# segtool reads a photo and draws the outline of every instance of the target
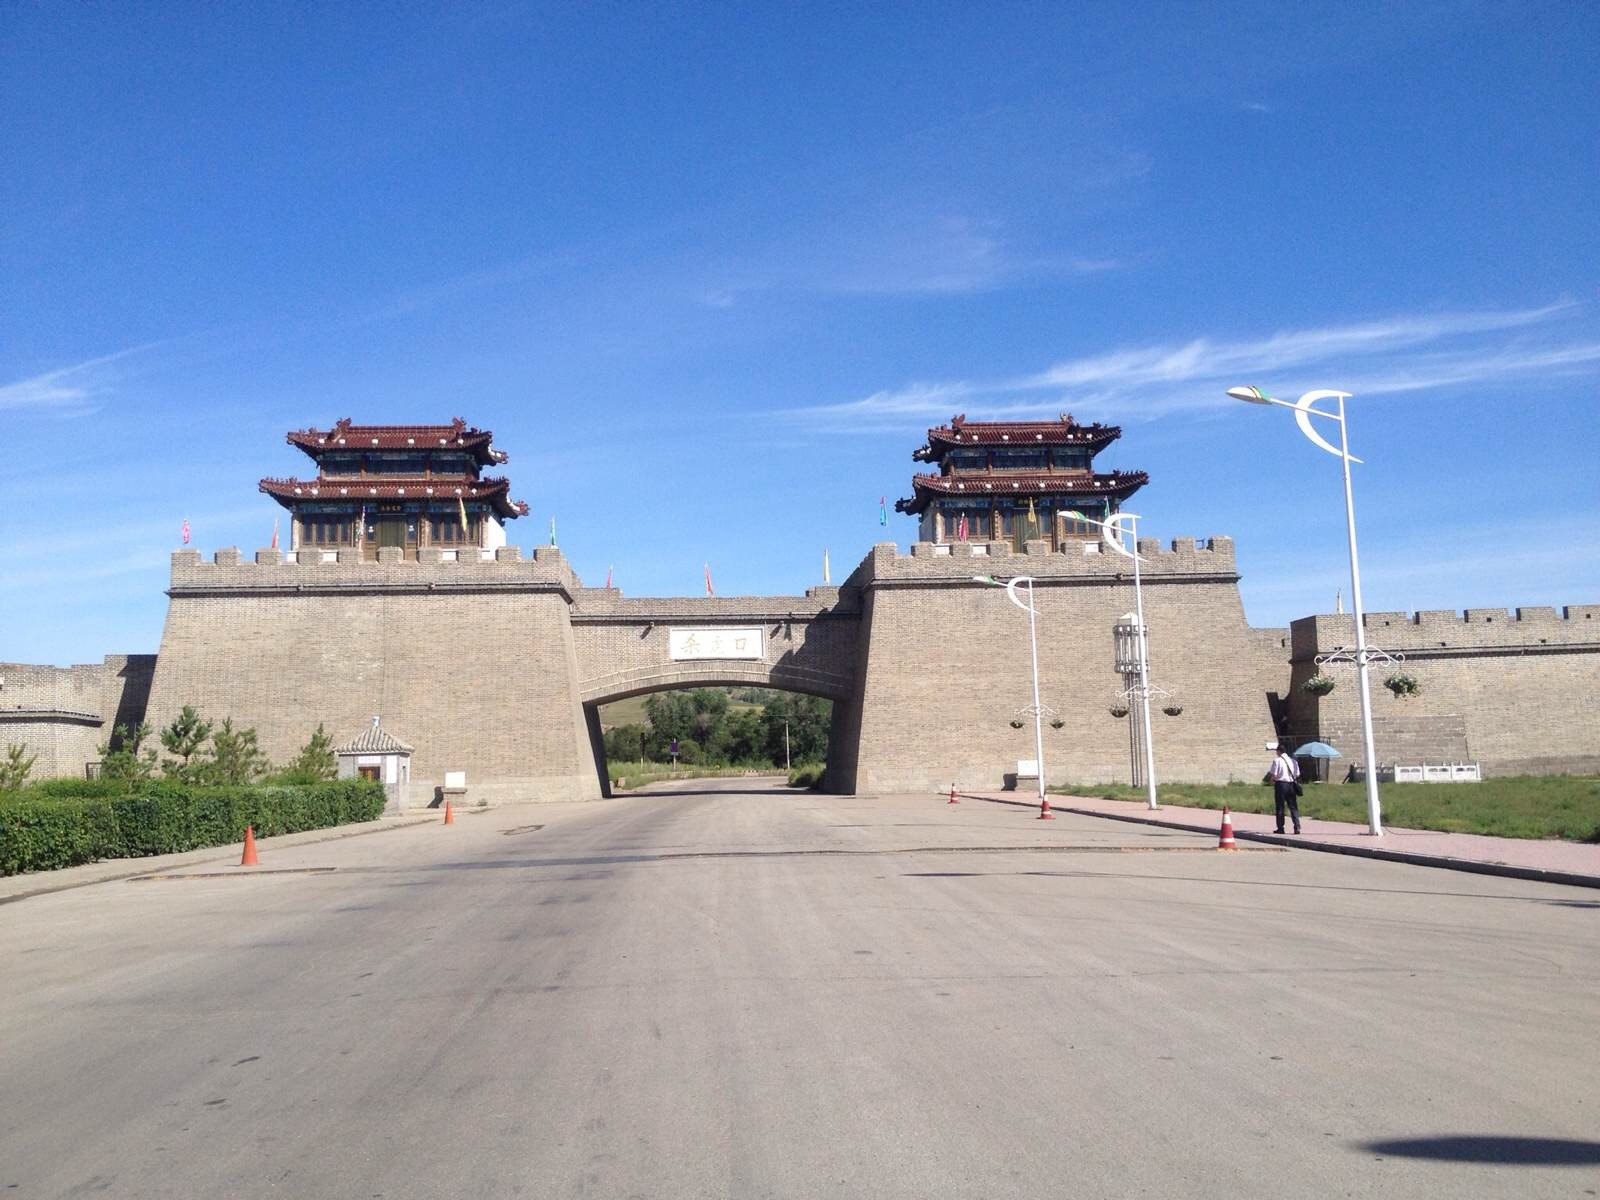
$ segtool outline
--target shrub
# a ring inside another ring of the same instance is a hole
[[[294,786],[242,786],[195,787],[168,780],[149,783],[130,793],[120,781],[55,780],[8,796],[0,805],[0,875],[70,866],[101,859],[172,853],[239,841],[250,824],[261,837],[376,819],[385,805],[384,789],[372,780],[346,780]]]
[[[1320,697],[1328,695],[1336,686],[1334,679],[1319,672],[1304,681],[1301,685],[1301,690],[1309,694]]]
[[[823,784],[825,773],[825,765],[820,763],[810,763],[797,766],[790,770],[786,786],[808,788],[812,790],[820,790]]]

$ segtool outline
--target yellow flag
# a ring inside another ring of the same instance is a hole
[[[460,537],[463,542],[467,540],[469,523],[467,514],[462,497],[458,495],[457,497],[461,526],[461,533]]]
[[[1028,520],[1031,527],[1037,530],[1038,524],[1037,514],[1035,508],[1034,498],[1030,496],[1028,504]]]

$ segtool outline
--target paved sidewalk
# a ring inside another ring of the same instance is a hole
[[[1305,818],[1302,836],[1276,836],[1271,814],[1232,813],[1236,837],[1329,852],[1342,853],[1480,873],[1600,888],[1600,845],[1550,839],[1534,840],[1387,827],[1381,838],[1368,835],[1365,825]],[[1165,804],[1153,813],[1141,802],[1052,794],[1051,804],[1056,810],[1191,830],[1215,831],[1220,829],[1220,811]]]

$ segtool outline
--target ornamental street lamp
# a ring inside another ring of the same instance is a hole
[[[1004,583],[993,576],[972,576],[974,582],[988,586],[1004,587],[1012,603],[1028,612],[1032,669],[1033,702],[1031,708],[1035,726],[1037,782],[1040,805],[1039,819],[1053,819],[1046,793],[1046,775],[1043,755],[1042,724],[1043,709],[1040,700],[1035,611],[1033,591],[1034,578],[1020,575]],[[1018,590],[1021,585],[1026,585],[1028,594],[1026,603],[1019,597]]]
[[[1336,390],[1314,390],[1303,394],[1297,402],[1288,402],[1269,396],[1255,386],[1228,388],[1229,397],[1254,404],[1275,405],[1291,409],[1303,434],[1319,448],[1340,458],[1342,465],[1352,588],[1352,601],[1356,646],[1355,652],[1365,763],[1365,785],[1369,818],[1369,833],[1377,837],[1383,834],[1367,664],[1372,657],[1366,644],[1350,463],[1363,461],[1349,453],[1344,401],[1352,395]],[[1334,421],[1339,427],[1340,442],[1337,447],[1323,438],[1312,425],[1311,417]],[[1312,407],[1316,401],[1331,398],[1337,400],[1337,412]]]
[[[1144,735],[1145,777],[1148,809],[1156,810],[1158,806],[1153,744],[1153,730],[1150,711],[1150,697],[1154,690],[1149,683],[1147,633],[1143,605],[1137,530],[1138,514],[1118,512],[1105,521],[1096,520],[1076,511],[1070,511],[1067,517],[1100,527],[1104,541],[1115,551],[1132,560],[1136,604],[1137,650],[1139,684],[1131,690],[1140,698]]]

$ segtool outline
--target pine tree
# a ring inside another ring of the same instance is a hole
[[[157,756],[154,749],[143,748],[142,744],[151,732],[150,724],[141,722],[131,729],[125,725],[116,726],[110,741],[98,749],[102,757],[101,778],[124,781],[131,790],[152,777],[157,765]]]
[[[0,761],[0,792],[19,790],[26,781],[38,755],[27,755],[27,746],[20,744],[9,744],[7,748],[4,761]]]
[[[324,726],[320,723],[308,742],[288,765],[282,774],[285,781],[297,783],[312,783],[335,779],[337,773],[337,758],[332,749],[331,738],[325,731]]]
[[[193,774],[201,781],[213,784],[248,784],[267,772],[270,765],[258,746],[256,729],[250,728],[235,731],[230,718],[226,718],[212,736],[212,748],[209,760],[193,763]]]
[[[163,760],[163,770],[167,776],[189,783],[197,782],[204,773],[205,761],[196,761],[211,735],[213,726],[210,722],[202,720],[192,706],[185,705],[172,723],[161,731],[160,738],[163,747],[175,757]]]

